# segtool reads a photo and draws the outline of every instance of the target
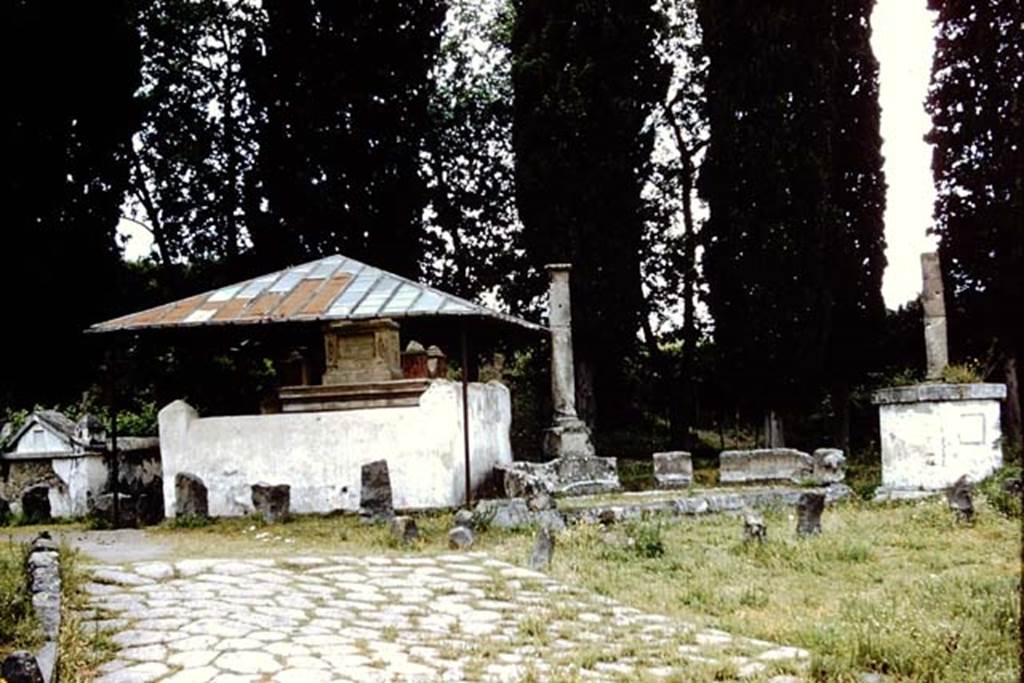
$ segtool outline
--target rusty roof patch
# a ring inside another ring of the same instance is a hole
[[[417,316],[468,316],[491,319],[542,332],[544,327],[491,309],[422,284],[394,275],[341,255],[333,255],[142,311],[122,316],[90,326],[89,332],[107,332],[175,327],[301,321],[334,321],[367,319],[380,317],[399,318]]]

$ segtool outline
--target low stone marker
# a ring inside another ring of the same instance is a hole
[[[846,459],[842,450],[833,448],[819,448],[812,453],[812,477],[816,483],[825,485],[842,482],[845,478],[845,467]]]
[[[453,517],[453,526],[466,528],[472,530],[475,525],[474,513],[468,509],[463,508],[456,511]]]
[[[267,523],[277,523],[283,521],[288,517],[290,510],[290,486],[285,484],[273,485],[262,482],[252,485],[251,490],[252,502],[255,510],[263,519]]]
[[[390,521],[389,528],[391,536],[396,542],[402,545],[408,545],[413,543],[419,538],[418,527],[415,521],[412,517],[403,515],[393,517]]]
[[[655,482],[657,487],[663,489],[684,488],[690,486],[693,481],[693,470],[691,453],[684,451],[655,452],[652,456]]]
[[[825,503],[825,493],[811,492],[801,494],[797,507],[797,535],[802,536],[821,534],[821,518]]]
[[[37,485],[31,487],[24,492],[21,499],[22,507],[22,514],[26,523],[31,524],[45,523],[51,521],[51,508],[49,498],[49,487],[46,485]]]
[[[963,475],[950,487],[946,491],[947,500],[949,507],[955,514],[958,520],[964,522],[969,522],[973,519],[974,513],[974,509],[972,497],[973,487],[972,483],[967,475]]]
[[[758,512],[751,510],[746,510],[743,515],[743,537],[745,542],[750,542],[755,541],[762,543],[766,540],[767,528],[763,516]]]
[[[449,548],[453,550],[465,550],[471,548],[474,542],[474,536],[471,528],[460,526],[456,526],[449,531],[448,538]]]
[[[209,516],[207,487],[199,477],[190,473],[180,472],[175,475],[175,517],[200,517],[204,518]]]
[[[529,567],[536,571],[542,571],[550,566],[555,544],[555,533],[548,528],[543,526],[538,529],[531,555],[529,559]]]
[[[8,524],[11,517],[11,510],[9,502],[0,496],[0,526]]]
[[[810,480],[813,474],[813,461],[810,455],[795,449],[785,448],[770,448],[768,449],[734,450],[723,451],[720,455],[719,482],[724,483],[744,483],[782,481],[801,483]]]
[[[386,460],[377,460],[363,465],[361,469],[360,516],[364,522],[370,523],[387,522],[394,516],[392,492],[388,466]]]

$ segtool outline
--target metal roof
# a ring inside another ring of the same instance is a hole
[[[92,325],[87,332],[135,331],[145,329],[233,324],[240,325],[289,322],[331,321],[426,316],[458,316],[487,318],[538,331],[547,331],[545,327],[482,306],[341,255],[333,255],[201,294]]]

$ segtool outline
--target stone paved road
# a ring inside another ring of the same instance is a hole
[[[310,557],[281,560],[191,560],[92,567],[93,582],[86,585],[92,608],[83,614],[85,627],[109,630],[120,651],[115,659],[102,666],[100,681],[107,683],[130,681],[216,682],[271,681],[314,683],[321,681],[378,681],[547,680],[558,674],[589,680],[615,680],[627,677],[686,679],[697,674],[781,681],[800,680],[778,673],[786,669],[799,670],[806,651],[708,630],[642,612],[555,582],[546,576],[474,553],[459,555],[392,557]]]

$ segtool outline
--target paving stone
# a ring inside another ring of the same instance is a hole
[[[215,660],[214,665],[218,668],[229,672],[245,674],[261,674],[274,673],[280,670],[281,666],[275,657],[259,651],[235,651],[225,653]]]
[[[646,613],[556,582],[542,574],[503,563],[478,552],[436,557],[291,558],[284,560],[200,560],[99,568],[108,576],[143,577],[132,585],[96,584],[90,607],[114,609],[119,615],[113,639],[125,649],[99,673],[123,680],[149,680],[160,675],[176,681],[320,681],[463,680],[481,669],[487,681],[550,673],[546,661],[561,660],[561,671],[577,661],[580,648],[607,647],[614,658],[579,673],[582,680],[640,679],[651,673],[638,662],[654,662],[684,635],[693,633],[693,644],[674,647],[689,661],[720,663],[725,645],[739,674],[761,677],[774,660],[791,660],[799,666],[806,651],[741,637]],[[527,647],[517,642],[521,619],[543,618],[552,636],[566,636]],[[629,656],[615,655],[618,642],[640,648]],[[573,610],[573,616],[552,620],[549,609]],[[494,656],[480,662],[476,653],[483,644]],[[501,600],[491,595],[495,580],[504,585]]]

